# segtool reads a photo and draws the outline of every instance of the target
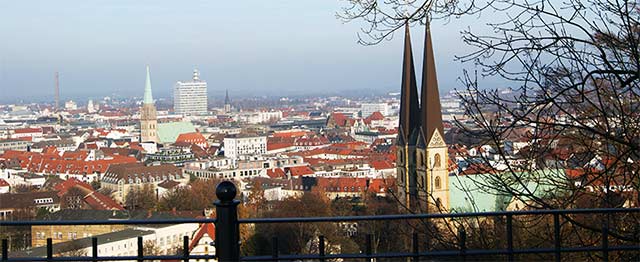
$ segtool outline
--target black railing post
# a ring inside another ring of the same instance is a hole
[[[603,261],[609,261],[609,251],[608,253],[609,246],[608,242],[609,228],[609,217],[610,216],[606,215],[606,219],[603,221],[602,232],[602,247]]]
[[[325,261],[325,240],[323,235],[319,236],[319,253],[320,261],[323,262]]]
[[[418,235],[417,233],[413,233],[412,237],[412,251],[414,255],[412,260],[415,262],[419,262],[419,250]]]
[[[462,259],[462,261],[466,261],[466,232],[463,226],[459,230],[459,239],[460,255]]]
[[[183,235],[183,262],[189,262],[190,255],[189,244],[189,237],[185,235],[184,237]]]
[[[237,207],[240,201],[234,199],[237,192],[235,185],[229,181],[224,181],[219,183],[216,189],[216,195],[219,200],[215,201],[216,211],[216,239],[215,243],[216,247],[216,254],[219,262],[240,261],[239,225],[238,220]]]
[[[279,249],[278,246],[278,237],[276,236],[272,238],[272,257],[275,262],[279,261],[278,258]]]
[[[98,261],[98,244],[97,237],[92,237],[92,261]]]
[[[8,240],[6,239],[2,239],[2,261],[8,261]]]
[[[369,257],[372,255],[372,234],[367,234],[366,237],[365,249],[365,253],[367,256],[366,260],[364,261],[371,262],[373,258]]]
[[[508,260],[509,262],[513,262],[514,260],[513,245],[513,224],[512,219],[513,221],[513,215],[511,214],[507,214],[506,216],[507,246],[508,256]]]
[[[143,238],[140,236],[138,236],[137,239],[137,261],[142,262],[143,262],[144,255],[143,246]]]
[[[560,224],[559,213],[555,213],[553,214],[554,218],[554,236],[555,260],[556,262],[560,262],[561,260],[561,243],[560,228]]]
[[[47,261],[52,261],[53,253],[52,238],[47,238],[46,241],[46,249]]]

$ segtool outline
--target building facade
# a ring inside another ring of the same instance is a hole
[[[360,110],[362,118],[365,118],[371,115],[375,112],[379,112],[383,115],[385,116],[389,115],[390,111],[390,106],[386,103],[362,103],[360,106]]]
[[[240,135],[231,135],[224,138],[224,153],[226,157],[233,159],[237,159],[245,155],[259,155],[266,154],[267,150],[267,136],[249,135]]]
[[[148,166],[138,163],[111,165],[101,180],[101,187],[111,190],[113,199],[120,203],[125,203],[129,192],[137,190],[141,190],[144,186],[149,186],[155,191],[158,184],[164,181],[169,180],[176,181],[185,184],[189,181],[189,177],[183,174],[182,170],[174,165],[164,164],[152,166]]]
[[[400,112],[398,134],[396,145],[397,157],[396,161],[398,181],[398,197],[405,207],[415,212],[423,213],[440,212],[449,212],[448,150],[444,138],[444,133],[435,66],[429,23],[427,23],[426,28],[421,94],[420,105],[418,101],[418,94],[408,25],[406,26],[405,35]]]
[[[193,74],[193,79],[190,81],[179,81],[175,84],[174,91],[174,110],[176,114],[189,115],[206,115],[208,103],[207,100],[207,85],[206,81],[201,80],[199,76],[199,71],[196,69]]]

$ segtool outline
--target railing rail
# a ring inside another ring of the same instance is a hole
[[[553,254],[555,261],[561,261],[563,253],[588,252],[600,252],[604,261],[608,261],[610,251],[636,251],[640,257],[640,244],[611,246],[609,242],[610,231],[608,218],[603,220],[601,232],[601,246],[563,247],[561,236],[561,217],[578,214],[597,214],[640,213],[640,208],[611,208],[552,210],[535,210],[488,212],[385,215],[367,216],[316,217],[270,218],[238,219],[237,206],[240,201],[235,200],[236,190],[232,182],[221,182],[216,191],[219,200],[215,202],[217,218],[197,219],[149,220],[85,220],[63,221],[0,221],[0,226],[67,225],[158,225],[193,223],[216,223],[215,255],[195,255],[189,253],[189,237],[183,236],[182,254],[161,256],[144,254],[143,239],[140,235],[137,239],[137,256],[98,256],[98,241],[96,237],[91,238],[91,252],[90,256],[62,257],[54,257],[52,239],[47,238],[46,256],[36,257],[9,257],[7,238],[2,240],[2,256],[0,262],[11,261],[123,261],[170,260],[189,261],[201,259],[206,261],[213,259],[220,261],[272,261],[311,260],[325,261],[332,259],[356,259],[366,261],[382,258],[410,258],[414,261],[418,261],[422,258],[450,257],[454,256],[462,258],[480,255],[505,255],[508,261],[514,261],[516,255],[529,254]],[[372,235],[366,235],[365,246],[360,254],[327,254],[325,236],[319,236],[317,254],[309,254],[295,255],[278,253],[278,238],[273,236],[271,244],[272,250],[271,255],[240,257],[240,236],[239,225],[245,224],[298,223],[369,221],[453,219],[466,218],[470,217],[505,217],[506,247],[497,249],[468,249],[467,244],[467,235],[464,228],[458,229],[458,249],[450,250],[431,250],[425,245],[421,247],[418,234],[414,233],[411,239],[410,252],[396,252],[378,253],[372,252]],[[513,237],[513,217],[529,215],[553,215],[553,247],[539,248],[515,248]]]

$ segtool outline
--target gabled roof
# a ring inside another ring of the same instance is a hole
[[[212,223],[205,223],[200,225],[200,227],[192,239],[192,240],[189,245],[189,250],[192,251],[198,244],[202,238],[202,237],[206,235],[214,241],[215,241],[216,238],[215,233],[215,225]]]
[[[185,133],[179,134],[175,141],[176,143],[181,142],[194,143],[198,143],[207,142],[206,138],[200,133],[198,132],[191,132],[189,133]]]

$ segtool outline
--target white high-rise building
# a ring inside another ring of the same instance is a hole
[[[189,115],[207,115],[207,83],[199,78],[199,73],[197,69],[194,69],[193,78],[191,81],[178,81],[175,86],[174,91],[174,110],[176,114]]]
[[[361,115],[364,119],[365,118],[369,116],[375,112],[380,112],[383,116],[388,116],[390,112],[390,108],[388,104],[386,103],[362,103],[360,106]]]

